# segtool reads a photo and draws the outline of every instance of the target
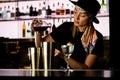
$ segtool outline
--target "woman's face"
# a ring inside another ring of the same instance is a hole
[[[89,16],[87,12],[86,14],[86,11],[77,6],[75,6],[74,13],[74,25],[80,27],[86,26],[88,23],[90,19],[89,17],[90,15]]]

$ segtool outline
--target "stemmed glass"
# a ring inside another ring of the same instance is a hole
[[[67,56],[67,59],[69,59],[72,54],[74,50],[74,44],[70,43],[70,44],[61,45],[62,52]],[[67,63],[67,69],[69,72],[70,68],[68,62]]]
[[[41,41],[41,43],[36,42],[39,41],[39,39],[42,40],[42,38],[46,35],[44,33],[45,31],[48,31],[50,33],[51,30],[51,23],[47,23],[46,21],[38,20],[37,19],[33,20],[33,22],[32,22],[32,29],[35,31],[35,45],[36,45],[36,48],[39,44],[41,44],[40,46],[42,45],[42,41]],[[38,37],[37,32],[39,32],[40,34]],[[50,28],[50,30],[48,28]],[[39,37],[39,38],[38,38]]]

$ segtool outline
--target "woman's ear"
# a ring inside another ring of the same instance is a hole
[[[93,16],[91,14],[89,18],[89,23],[93,22]]]
[[[92,17],[91,19],[90,17],[88,24],[91,24],[93,21]]]

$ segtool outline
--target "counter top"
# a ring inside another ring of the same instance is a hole
[[[63,70],[59,69],[46,69],[48,70],[40,69],[34,69],[36,70],[30,69],[0,69],[0,76],[19,76],[34,77],[38,76],[45,77],[52,77],[50,76],[57,77],[98,77],[109,78],[119,76],[119,74],[120,70],[91,70],[87,69],[83,70],[85,69],[79,70],[71,70],[69,71],[65,70],[61,69]]]

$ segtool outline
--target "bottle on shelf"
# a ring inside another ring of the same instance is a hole
[[[62,4],[62,7],[60,9],[60,15],[65,15],[65,11],[64,4]]]
[[[70,15],[73,15],[74,11],[74,6],[72,5],[70,9]]]
[[[26,37],[26,27],[25,20],[22,25],[22,37]]]
[[[26,6],[25,15],[29,15],[29,6],[28,5]]]
[[[41,3],[39,3],[38,14],[39,15],[41,15]]]
[[[59,3],[58,1],[56,11],[56,15],[60,15],[60,8]]]
[[[65,13],[66,11],[66,15],[70,14],[69,4],[67,4],[66,10]]]
[[[2,18],[5,19],[7,18],[7,13],[6,6],[4,6],[4,9],[2,13]]]
[[[49,6],[48,4],[47,15],[51,15],[51,11],[52,13],[50,6],[50,4]]]
[[[100,14],[104,14],[103,15],[107,13],[107,6],[105,2],[105,0],[102,0],[100,12]]]
[[[15,12],[16,17],[19,17],[20,15],[19,7],[16,8],[16,14]]]
[[[26,15],[25,11],[25,7],[23,6],[22,5],[21,16],[25,16]]]
[[[30,23],[29,21],[27,27],[26,32],[26,36],[27,38],[31,38],[32,37],[31,32],[31,28]]]
[[[109,15],[109,0],[106,1],[107,8],[107,12]]]
[[[52,29],[53,32],[56,28],[55,24],[53,24]]]
[[[54,2],[53,4],[52,11],[51,15],[55,16],[56,14],[56,10]]]
[[[11,13],[11,17],[15,17],[14,7],[12,7]]]
[[[42,13],[41,12],[42,17],[46,17],[46,8],[45,4],[47,3],[43,2]]]
[[[7,13],[7,18],[11,18],[11,15],[10,6],[8,6]]]
[[[36,6],[33,11],[33,16],[37,16],[38,14],[37,9],[36,11]]]
[[[29,15],[32,16],[33,16],[33,6],[31,5],[29,9]]]
[[[42,17],[46,17],[46,8],[44,6],[42,9]]]
[[[53,22],[52,31],[54,31],[56,29],[55,20],[54,18]]]

